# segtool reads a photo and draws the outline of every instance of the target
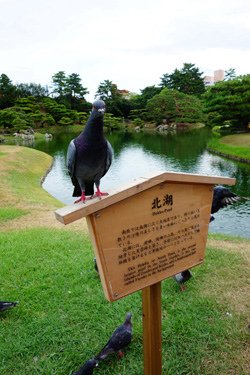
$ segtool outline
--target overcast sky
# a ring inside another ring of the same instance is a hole
[[[67,74],[78,73],[81,77],[83,86],[91,92],[86,98],[92,101],[100,83],[107,79],[117,84],[118,88],[138,93],[147,86],[159,84],[163,74],[172,72],[176,68],[180,69],[185,62],[194,64],[206,75],[212,74],[214,70],[235,68],[237,75],[250,73],[250,0],[244,0],[132,0],[26,0],[0,0],[0,74],[7,74],[14,84],[35,82],[44,85],[51,85],[51,76],[59,71],[63,71]]]

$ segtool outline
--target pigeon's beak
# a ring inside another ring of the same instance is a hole
[[[98,112],[104,114],[105,112],[105,108],[102,108],[98,109]]]

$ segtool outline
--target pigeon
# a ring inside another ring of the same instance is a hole
[[[213,215],[211,215],[219,211],[220,209],[232,204],[240,200],[242,198],[241,197],[235,194],[228,189],[220,185],[214,187],[212,204],[211,211],[210,222],[214,220],[215,219]]]
[[[16,302],[10,302],[0,301],[0,311],[4,311],[16,306],[18,304],[17,300]]]
[[[217,212],[222,208],[223,208],[240,200],[242,198],[241,197],[235,194],[228,189],[220,185],[214,187],[212,203],[210,219],[210,222],[214,220],[215,219],[213,215],[211,215]],[[191,272],[187,269],[173,276],[176,282],[180,285],[180,289],[181,291],[185,290],[185,288],[184,283],[189,280],[192,276]]]
[[[98,365],[98,363],[95,359],[91,359],[87,361],[86,361],[77,372],[75,372],[71,375],[92,375],[94,370]]]
[[[93,104],[92,111],[85,127],[78,137],[72,140],[71,141],[68,147],[66,161],[68,170],[73,186],[74,186],[73,197],[81,197],[74,202],[85,202],[87,196],[102,198],[101,197],[109,194],[100,191],[100,180],[108,171],[112,162],[113,152],[111,144],[104,138],[103,129],[104,124],[103,120],[105,109],[105,103],[101,100],[96,100]],[[94,196],[94,184],[96,187],[97,191]]]
[[[123,356],[123,352],[120,350],[122,349],[129,345],[132,339],[132,326],[131,319],[132,315],[129,311],[126,315],[126,317],[125,322],[121,325],[115,330],[106,344],[103,348],[95,358],[96,361],[104,360],[107,356],[116,352],[118,352],[118,354],[121,358]]]
[[[183,291],[186,289],[184,283],[188,281],[192,276],[191,272],[187,269],[173,276],[174,280],[180,285],[180,290]]]

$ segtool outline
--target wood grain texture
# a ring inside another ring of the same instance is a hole
[[[143,342],[144,364],[144,375],[162,375],[162,323],[161,300],[161,282],[160,282],[146,288],[142,290],[142,297],[143,325]]]

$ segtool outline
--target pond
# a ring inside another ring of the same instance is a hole
[[[205,128],[189,132],[179,131],[165,134],[145,133],[113,133],[105,135],[114,148],[114,159],[110,169],[101,182],[102,191],[109,191],[120,187],[141,176],[146,176],[150,173],[169,171],[231,177],[235,177],[237,181],[235,186],[229,187],[232,191],[246,199],[221,210],[215,214],[215,219],[209,226],[210,232],[237,235],[250,238],[250,165],[233,161],[210,153],[206,149],[206,143],[211,135],[208,129]],[[60,132],[50,140],[45,140],[36,141],[32,146],[53,156],[54,162],[52,167],[43,184],[43,188],[65,204],[71,204],[76,199],[72,197],[73,188],[65,164],[67,148],[70,140],[80,133]]]

